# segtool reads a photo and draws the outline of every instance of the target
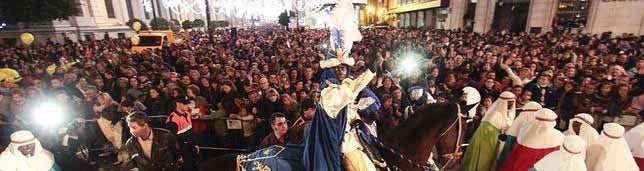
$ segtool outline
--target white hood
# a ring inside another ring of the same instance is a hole
[[[22,130],[16,132],[11,135],[11,142],[5,151],[0,154],[0,170],[7,171],[46,171],[50,169],[54,164],[54,159],[52,154],[48,151],[43,149],[39,141],[35,138],[31,132]],[[35,147],[34,152],[34,156],[25,156],[17,149],[21,146],[26,145],[33,143]]]
[[[550,153],[540,160],[534,165],[534,168],[539,171],[586,171],[587,169],[585,162],[584,164],[583,152],[586,148],[586,143],[578,136],[574,135],[570,135],[565,137],[564,142],[558,151]]]
[[[482,121],[487,121],[493,126],[498,129],[503,130],[507,129],[511,124],[516,115],[516,109],[515,100],[516,96],[510,92],[503,92],[500,96],[490,107],[486,112],[484,118],[483,116]]]
[[[555,129],[557,115],[550,109],[545,108],[538,111],[535,117],[535,121],[528,126],[521,130],[517,138],[518,143],[527,147],[535,149],[540,149],[551,148],[559,146],[563,143],[564,135],[559,131]]]

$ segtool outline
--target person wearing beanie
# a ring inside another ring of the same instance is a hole
[[[601,135],[596,142],[588,146],[586,160],[585,159],[589,171],[635,171],[639,169],[632,155],[624,135],[625,130],[622,126],[616,123],[609,123],[604,125]]]

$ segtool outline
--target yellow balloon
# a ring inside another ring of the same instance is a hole
[[[21,41],[25,44],[28,45],[30,45],[34,40],[34,36],[30,33],[22,33],[20,36]]]
[[[139,31],[140,30],[142,25],[141,24],[139,21],[136,21],[132,23],[132,27],[135,31]]]
[[[138,35],[133,35],[131,38],[131,40],[132,44],[137,45],[139,44],[140,39]]]
[[[0,81],[8,81],[12,83],[15,83],[21,80],[22,79],[18,72],[16,70],[9,68],[3,68],[1,69],[0,70]]]

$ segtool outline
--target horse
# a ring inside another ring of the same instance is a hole
[[[453,169],[459,162],[462,153],[460,148],[463,141],[465,130],[465,121],[461,112],[470,110],[474,105],[470,105],[466,106],[455,103],[436,103],[423,105],[416,110],[415,114],[408,119],[404,121],[397,127],[385,133],[381,138],[380,144],[381,148],[380,152],[390,169],[395,170],[415,171],[418,170],[429,170],[425,165],[434,147],[436,147],[438,154],[438,162],[442,165],[441,170],[448,170]]]
[[[407,171],[428,170],[425,165],[434,147],[438,149],[438,162],[443,164],[441,169],[447,170],[454,169],[460,161],[461,153],[460,147],[463,141],[465,130],[465,121],[462,117],[461,111],[467,111],[476,105],[462,105],[455,103],[439,103],[437,104],[427,104],[418,108],[413,116],[403,122],[397,127],[379,137],[377,141],[379,145],[379,153],[386,162],[387,168],[380,168],[383,170],[402,170]],[[214,165],[202,166],[200,170],[207,170],[215,168],[218,170],[232,171],[237,169],[233,167],[235,162],[235,155],[228,155],[209,160],[207,163],[218,163],[216,168]]]

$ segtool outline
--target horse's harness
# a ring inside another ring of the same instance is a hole
[[[439,139],[440,139],[448,132],[453,128],[456,123],[458,123],[458,129],[457,140],[455,146],[454,152],[453,153],[443,154],[442,157],[446,157],[448,159],[441,169],[442,170],[444,170],[446,166],[450,164],[462,155],[462,152],[460,151],[461,143],[461,137],[463,133],[463,128],[462,121],[464,116],[461,112],[460,105],[456,102],[458,114],[457,112],[457,118],[444,132],[440,134]]]
[[[465,117],[461,112],[460,105],[456,102],[457,108],[457,118],[439,135],[439,139],[446,135],[450,130],[454,128],[458,122],[458,134],[456,143],[455,148],[453,153],[443,154],[442,157],[448,158],[447,162],[439,170],[444,170],[447,166],[453,162],[463,154],[460,152],[461,144],[461,137],[463,133],[463,117]],[[432,170],[424,164],[414,162],[410,159],[403,155],[399,153],[396,156],[396,150],[393,148],[388,146],[381,141],[377,138],[374,138],[377,144],[383,148],[387,149],[389,151],[397,157],[404,161],[405,161],[415,167],[420,168],[424,170]],[[392,164],[393,170],[402,170],[393,164]],[[386,164],[385,165],[386,168]]]

